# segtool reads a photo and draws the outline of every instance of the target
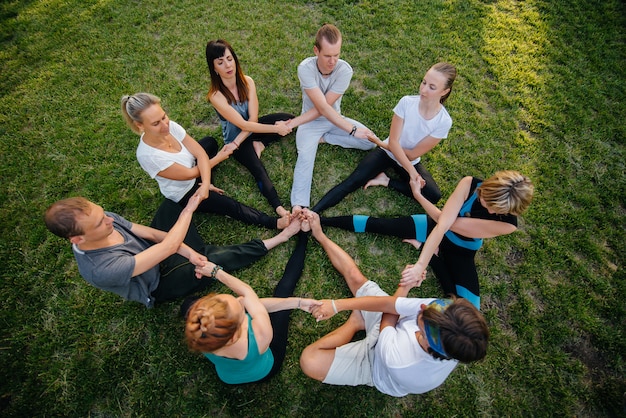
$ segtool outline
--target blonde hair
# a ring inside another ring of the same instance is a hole
[[[149,93],[137,93],[133,95],[126,95],[121,98],[121,107],[123,118],[132,131],[138,134],[142,134],[140,130],[137,126],[135,122],[143,122],[141,115],[147,108],[155,104],[160,104],[161,102],[160,98]]]
[[[188,346],[191,351],[202,352],[212,352],[226,345],[236,332],[239,327],[241,317],[230,311],[227,302],[217,294],[211,293],[195,302],[189,309],[186,319],[185,332],[185,336]]]
[[[448,93],[440,98],[440,103],[443,104],[447,99],[450,95],[452,91],[452,86],[455,80],[457,75],[457,71],[454,65],[444,62],[439,62],[430,68],[440,73],[446,77],[446,83],[443,89],[449,89]]]
[[[491,177],[483,181],[481,185],[477,188],[478,197],[483,199],[486,204],[494,211],[499,214],[504,214],[521,215],[528,207],[532,199],[534,190],[534,186],[529,178],[516,171],[508,170],[497,172]]]

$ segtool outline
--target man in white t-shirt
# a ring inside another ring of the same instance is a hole
[[[313,170],[318,144],[322,142],[347,148],[366,150],[372,149],[375,145],[366,138],[375,135],[360,122],[341,115],[341,100],[350,83],[353,72],[352,68],[346,61],[339,59],[342,42],[341,32],[332,24],[326,24],[317,31],[314,49],[315,56],[307,58],[298,65],[298,76],[302,91],[302,114],[289,121],[287,125],[293,128],[297,127],[296,140],[298,155],[294,173],[291,195],[291,204],[295,207],[309,207]]]
[[[471,303],[464,299],[407,298],[408,291],[417,283],[399,287],[391,298],[374,282],[365,278],[349,255],[322,232],[318,214],[305,210],[314,237],[322,245],[333,265],[344,277],[355,298],[323,301],[322,305],[311,312],[319,320],[326,319],[343,310],[354,310],[346,323],[309,346],[303,351],[300,361],[302,370],[310,377],[328,384],[343,385],[365,385],[374,386],[381,392],[397,397],[427,392],[441,385],[460,361],[467,363],[484,358],[488,343],[489,331],[483,316]],[[351,342],[356,332],[364,330],[367,334],[363,340]]]

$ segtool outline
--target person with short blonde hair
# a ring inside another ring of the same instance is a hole
[[[516,171],[507,170],[498,172],[484,181],[475,177],[466,177],[459,182],[454,192],[441,211],[421,194],[421,183],[412,183],[415,197],[428,213],[392,218],[380,218],[362,215],[331,217],[321,219],[322,224],[356,232],[370,232],[399,237],[419,248],[425,242],[429,243],[422,251],[416,268],[427,264],[431,266],[442,287],[444,295],[451,294],[466,298],[480,309],[479,281],[475,263],[475,254],[482,245],[483,239],[508,234],[517,230],[517,217],[526,210],[532,199],[534,188],[529,178]],[[411,269],[406,269],[405,274],[409,277]]]
[[[283,229],[290,223],[289,216],[277,218],[241,203],[225,194],[211,183],[211,168],[232,155],[232,149],[225,147],[219,148],[216,140],[210,136],[205,137],[199,141],[194,140],[182,126],[171,120],[161,105],[160,98],[150,93],[140,92],[132,95],[126,95],[121,98],[121,108],[123,118],[132,131],[140,136],[136,152],[137,160],[144,171],[152,178],[156,180],[164,197],[184,207],[189,198],[197,194],[202,200],[197,211],[228,216],[249,224],[258,225],[273,229]]]

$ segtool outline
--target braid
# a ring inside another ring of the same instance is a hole
[[[191,351],[206,352],[211,352],[224,346],[230,340],[237,330],[239,326],[239,322],[236,317],[234,319],[228,309],[228,304],[215,294],[211,294],[200,299],[190,307],[185,329],[185,333],[188,345]]]

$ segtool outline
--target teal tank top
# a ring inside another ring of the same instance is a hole
[[[246,314],[248,318],[248,354],[243,360],[228,358],[215,355],[211,353],[203,353],[215,366],[218,376],[224,382],[230,384],[238,384],[254,382],[259,380],[266,376],[270,371],[274,363],[274,358],[271,350],[269,347],[264,354],[259,354],[258,348],[251,323],[252,319],[250,315]]]

